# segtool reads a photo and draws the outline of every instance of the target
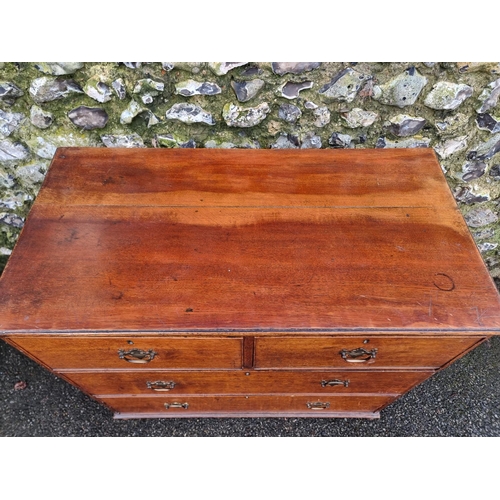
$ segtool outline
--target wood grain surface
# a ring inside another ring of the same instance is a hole
[[[19,240],[0,280],[0,333],[58,331],[100,332],[111,331],[293,331],[332,332],[345,330],[390,332],[404,329],[407,333],[480,331],[495,335],[500,329],[500,298],[446,183],[432,150],[309,150],[299,151],[137,150],[69,148],[58,151]]]

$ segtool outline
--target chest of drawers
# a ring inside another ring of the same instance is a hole
[[[4,340],[111,409],[116,418],[247,416],[378,417],[381,409],[500,330],[500,298],[453,198],[432,150],[194,150],[59,148],[0,281],[0,334]]]

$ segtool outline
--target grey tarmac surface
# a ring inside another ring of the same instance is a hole
[[[114,420],[111,412],[68,383],[58,378],[0,339],[0,436],[9,437],[114,436],[118,437],[145,436],[157,437],[190,436],[222,437],[226,436],[257,437],[271,436],[306,437],[333,437],[452,436],[456,437],[477,436],[500,437],[500,337],[494,337],[415,388],[382,411],[379,420],[353,419],[301,418],[214,418]],[[14,389],[18,382],[26,382],[25,389]]]

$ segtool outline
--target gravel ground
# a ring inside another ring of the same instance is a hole
[[[320,436],[324,437],[355,436],[363,437],[380,436],[500,436],[500,337],[495,337],[478,347],[449,367],[418,386],[382,411],[380,420],[308,418],[214,418],[113,420],[111,412],[66,382],[58,378],[19,352],[0,340],[0,436],[152,436],[156,437],[179,436]],[[14,388],[20,382],[27,383],[24,389]]]

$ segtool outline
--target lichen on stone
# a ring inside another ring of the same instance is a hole
[[[373,124],[377,120],[379,116],[376,112],[368,111],[363,110],[359,108],[355,108],[345,113],[342,113],[342,118],[346,121],[345,125],[349,128],[356,128],[367,127]]]
[[[415,103],[421,92],[427,83],[427,78],[419,73],[414,67],[410,67],[385,84],[374,86],[373,91],[373,98],[384,104],[401,107],[411,106]]]
[[[265,102],[255,107],[244,108],[227,102],[223,109],[222,115],[227,125],[231,127],[239,127],[246,128],[255,126],[262,122],[267,116],[270,111],[269,105]]]
[[[215,95],[221,93],[221,88],[215,83],[206,81],[202,82],[197,81],[190,79],[175,83],[175,93],[183,96],[187,97],[195,95]]]
[[[372,78],[371,75],[365,75],[349,67],[336,74],[329,83],[325,85],[319,90],[319,94],[326,100],[330,102],[335,101],[352,102],[355,98],[363,83]]]
[[[177,120],[187,124],[196,123],[200,123],[208,125],[215,125],[215,120],[211,114],[199,106],[189,103],[176,103],[166,113],[166,119],[171,120]]]
[[[430,92],[425,99],[424,103],[427,107],[438,110],[454,110],[464,102],[464,100],[472,96],[473,88],[465,84],[459,83],[440,81],[435,84]]]

